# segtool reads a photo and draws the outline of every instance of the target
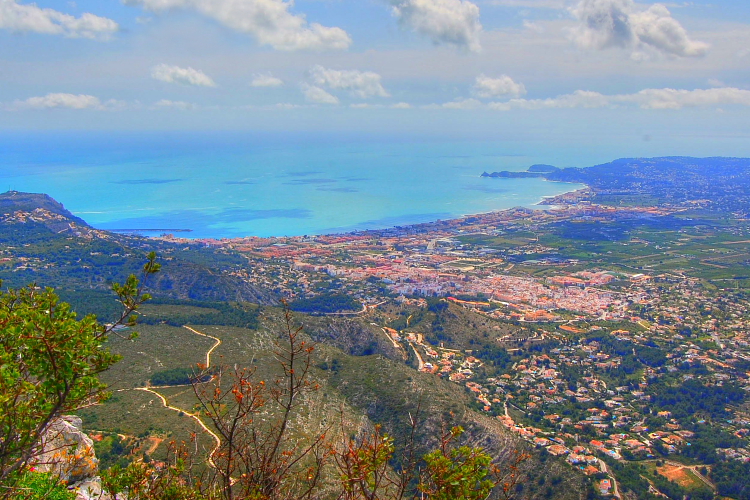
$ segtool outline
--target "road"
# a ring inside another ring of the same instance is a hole
[[[197,335],[212,339],[216,342],[210,350],[206,354],[206,369],[211,367],[211,355],[215,349],[219,347],[223,343],[219,338],[208,335],[198,331],[188,326],[183,327]]]
[[[375,308],[388,302],[385,300],[375,304],[368,305],[364,303],[362,305],[362,309],[358,311],[352,312],[343,312],[323,313],[324,316],[355,316],[365,314],[369,308]]]
[[[212,437],[215,442],[215,446],[208,456],[207,463],[216,470],[216,466],[213,457],[220,447],[221,443],[220,437],[206,425],[197,414],[191,413],[181,408],[171,406],[165,396],[157,392],[155,389],[164,388],[171,388],[191,386],[188,384],[165,386],[152,386],[148,385],[145,387],[140,387],[132,389],[121,389],[116,392],[121,392],[134,390],[151,393],[160,399],[165,408],[183,414],[196,421],[203,430]],[[211,339],[215,341],[214,345],[206,352],[206,369],[211,367],[211,354],[223,343],[219,338],[200,332],[188,326],[183,327],[197,335]]]
[[[215,442],[215,446],[208,457],[207,462],[212,468],[217,469],[213,457],[216,452],[217,452],[221,445],[221,441],[217,434],[207,427],[198,415],[190,413],[180,408],[169,405],[167,398],[149,387],[141,387],[133,389],[139,391],[151,393],[159,398],[162,402],[165,408],[181,413],[195,420],[200,425],[203,430],[213,438]]]
[[[621,500],[622,498],[618,488],[617,482],[613,473],[609,469],[606,463],[602,460],[599,460],[604,472],[608,475],[611,480],[613,488],[613,496]]]
[[[392,338],[390,334],[387,332],[385,328],[381,327],[380,328],[383,332],[389,341],[393,344],[394,348],[398,350],[402,349],[402,346]],[[370,324],[373,325],[377,327],[378,325],[374,323]]]
[[[413,343],[409,343],[409,344],[414,352],[418,360],[418,371],[422,371],[424,367],[424,362],[420,354],[416,348],[415,348]]]

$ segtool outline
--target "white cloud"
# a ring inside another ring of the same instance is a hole
[[[632,0],[582,0],[570,11],[579,21],[578,27],[573,30],[572,35],[574,41],[579,47],[589,49],[603,49],[613,47],[619,47],[637,50],[646,47],[653,49],[665,54],[681,57],[696,57],[704,55],[709,48],[708,44],[690,39],[687,32],[679,22],[673,18],[666,6],[659,4],[652,5],[645,9],[641,8]]]
[[[450,44],[477,52],[481,50],[480,37],[482,27],[479,19],[480,11],[477,5],[468,0],[390,0],[394,16],[403,24],[408,26],[416,32],[428,37],[436,44]]]
[[[412,105],[408,103],[404,102],[400,102],[390,106],[390,108],[395,109],[412,109]]]
[[[516,83],[511,77],[504,75],[494,78],[481,74],[476,79],[473,91],[478,97],[489,98],[503,96],[508,96],[517,97],[526,94],[526,87],[521,83]]]
[[[528,20],[524,20],[522,24],[524,28],[535,33],[536,33],[540,34],[545,32],[545,27],[541,24],[533,22]]]
[[[596,92],[579,90],[573,93],[546,99],[513,99],[506,102],[495,102],[489,104],[489,108],[502,111],[514,109],[589,108],[599,108],[623,104],[634,104],[644,109],[663,110],[675,110],[687,107],[697,107],[727,105],[735,105],[750,106],[750,91],[729,87],[719,88],[690,90],[668,89],[647,89],[631,94],[606,95]]]
[[[467,99],[460,99],[442,104],[442,108],[453,109],[457,109],[468,110],[480,108],[483,104],[481,102],[472,98]]]
[[[489,104],[489,108],[492,109],[505,111],[513,109],[538,109],[561,108],[578,108],[582,107],[589,108],[603,107],[609,105],[609,98],[602,94],[595,92],[579,90],[573,93],[546,99],[515,99],[505,102],[495,102]]]
[[[680,109],[686,107],[697,107],[719,105],[737,105],[750,106],[750,91],[729,87],[720,88],[688,90],[668,89],[645,89],[635,94],[614,96],[613,100],[617,102],[632,102],[645,109]]]
[[[193,69],[192,67],[184,68],[161,64],[152,68],[151,75],[154,79],[169,83],[177,83],[189,85],[200,86],[215,87],[216,85],[212,79],[200,70]]]
[[[309,102],[317,104],[337,104],[340,102],[338,98],[330,94],[320,87],[303,84],[301,87],[306,100]]]
[[[150,11],[162,11],[179,8],[191,9],[215,20],[234,30],[251,35],[262,45],[268,45],[278,50],[290,51],[299,50],[314,50],[347,49],[351,44],[351,39],[347,32],[337,27],[326,27],[316,23],[308,23],[304,15],[294,15],[289,10],[293,5],[293,0],[123,0],[126,4],[142,6]]]
[[[81,94],[77,95],[66,93],[50,93],[45,96],[39,97],[32,97],[21,102],[24,106],[36,109],[66,108],[73,109],[95,109],[100,107],[101,103],[100,99],[94,96]]]
[[[255,75],[250,85],[253,87],[279,87],[284,85],[284,81],[280,79],[269,74],[262,74],[260,75]]]
[[[44,96],[32,97],[25,100],[16,100],[8,107],[15,110],[24,109],[35,109],[39,110],[48,109],[67,109],[80,110],[117,111],[125,109],[129,106],[123,101],[111,99],[103,102],[97,97],[91,95],[63,93],[50,93]]]
[[[197,106],[191,103],[183,101],[174,101],[165,99],[161,99],[153,105],[157,108],[167,108],[183,110],[190,110],[197,109]]]
[[[353,103],[355,104],[350,104],[350,107],[354,109],[373,109],[382,108],[382,105],[373,104],[365,103]]]
[[[384,88],[381,83],[381,76],[373,72],[365,72],[354,70],[338,70],[328,69],[316,64],[311,68],[310,73],[311,80],[316,86],[323,87],[327,87],[334,90],[346,90],[350,92],[354,95],[361,98],[380,97],[389,97],[390,95]]]
[[[506,7],[534,8],[543,9],[561,9],[565,8],[566,0],[487,0],[483,3],[490,5]]]
[[[118,30],[119,26],[115,21],[89,13],[85,13],[77,17],[47,8],[41,8],[34,4],[19,4],[14,0],[0,0],[0,29],[6,29],[17,32],[32,32],[44,34],[61,35],[72,38],[106,39]]]

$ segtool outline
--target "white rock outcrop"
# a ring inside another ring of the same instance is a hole
[[[41,472],[49,472],[59,477],[68,484],[69,488],[75,491],[77,495],[76,500],[113,500],[112,496],[102,490],[98,467],[99,461],[96,456],[92,439],[81,430],[82,422],[78,416],[64,416],[53,421],[47,428],[42,437],[40,445],[41,451],[31,465]]]

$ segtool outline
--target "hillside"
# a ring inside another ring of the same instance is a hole
[[[350,355],[327,343],[317,343],[313,355],[313,378],[321,384],[320,390],[306,397],[305,405],[294,420],[300,432],[298,446],[318,428],[336,434],[343,418],[347,425],[366,431],[380,423],[401,447],[407,440],[410,431],[409,416],[416,418],[418,451],[422,454],[438,445],[438,437],[446,426],[461,424],[467,429],[465,443],[484,447],[502,464],[514,451],[528,446],[493,419],[473,409],[471,398],[460,386],[414,370],[398,359],[389,359],[381,354],[358,356]],[[166,408],[155,394],[137,390],[156,374],[185,369],[190,371],[218,338],[221,342],[212,354],[213,363],[254,367],[256,380],[272,381],[280,375],[274,354],[280,331],[281,311],[276,308],[262,308],[256,328],[242,328],[214,325],[194,326],[195,330],[211,337],[196,335],[188,329],[161,324],[139,326],[141,337],[134,341],[112,338],[112,348],[124,358],[102,377],[115,392],[114,398],[103,405],[82,411],[85,429],[90,432],[123,434],[137,451],[158,442],[148,454],[157,459],[164,457],[169,439],[188,439],[193,431],[199,436],[199,447],[205,451],[211,450],[211,442],[194,421]],[[535,454],[524,466],[525,472],[535,479],[522,487],[523,498],[584,498],[586,489],[583,477],[573,471],[562,462],[543,453]],[[326,319],[297,314],[294,319],[306,332],[368,330],[363,321],[337,318]],[[166,398],[171,406],[185,409],[186,413],[195,407],[196,400],[190,387],[178,386],[153,389]],[[149,317],[160,316],[165,319],[201,312],[191,306],[153,305],[148,308]],[[555,478],[555,483],[566,487],[555,490],[552,496],[539,477]]]
[[[75,216],[70,212],[61,204],[46,194],[26,193],[15,191],[10,191],[0,194],[0,211],[6,217],[17,212],[35,212],[33,211],[47,212],[57,215],[74,223],[79,226],[90,227],[85,221]]]
[[[236,272],[247,262],[244,257],[231,252],[211,249],[199,244],[180,245],[137,237],[117,234],[91,228],[86,222],[70,213],[58,202],[46,195],[14,192],[0,194],[0,245],[0,277],[6,285],[18,287],[31,283],[42,284],[70,292],[87,292],[93,312],[106,313],[111,306],[107,293],[113,281],[123,281],[130,273],[138,273],[146,254],[152,251],[158,252],[164,270],[148,285],[155,297],[189,300],[229,301],[274,304],[277,299],[274,293],[250,284]]]

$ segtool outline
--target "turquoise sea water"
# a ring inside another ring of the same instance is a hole
[[[581,185],[546,182],[538,179],[481,179],[482,171],[523,170],[535,162],[551,162],[550,153],[520,152],[511,146],[494,143],[380,140],[360,138],[260,135],[256,134],[130,135],[17,135],[0,137],[0,189],[48,193],[95,227],[106,229],[193,230],[179,235],[193,238],[317,234],[387,227],[436,220],[518,206],[531,206],[543,197],[578,189]]]

